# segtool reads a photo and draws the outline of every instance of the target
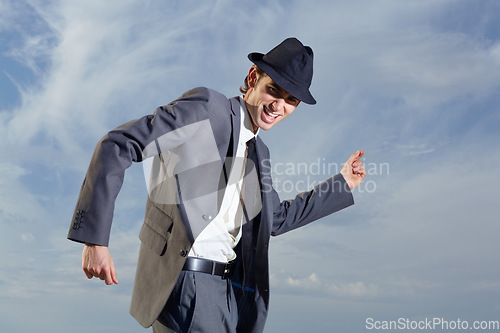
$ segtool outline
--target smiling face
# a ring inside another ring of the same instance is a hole
[[[248,82],[248,90],[245,94],[244,99],[246,106],[251,118],[255,132],[259,127],[263,130],[268,130],[274,126],[292,113],[298,105],[300,101],[281,88],[267,75],[259,76],[255,67],[251,67],[247,78]]]

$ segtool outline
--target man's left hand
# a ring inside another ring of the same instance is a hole
[[[358,150],[356,153],[352,154],[345,164],[340,172],[349,186],[351,190],[357,187],[362,181],[366,177],[366,172],[363,164],[360,159],[364,155],[364,151]]]

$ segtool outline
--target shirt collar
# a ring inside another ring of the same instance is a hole
[[[256,133],[254,134],[250,116],[249,115],[246,107],[246,103],[244,101],[243,96],[240,96],[239,99],[240,104],[241,120],[240,138],[242,142],[246,142],[257,136],[260,130],[260,128],[258,128]]]

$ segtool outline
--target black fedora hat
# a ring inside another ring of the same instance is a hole
[[[309,91],[313,74],[313,50],[308,46],[304,46],[297,38],[287,38],[281,43],[266,54],[258,53],[249,53],[248,58],[261,69],[275,82],[283,89],[296,98],[308,104],[316,104],[316,101]]]

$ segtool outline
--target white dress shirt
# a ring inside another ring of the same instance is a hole
[[[250,117],[247,111],[245,103],[242,97],[239,98],[241,115],[240,132],[236,154],[228,180],[219,212],[215,217],[196,238],[189,253],[189,256],[203,258],[221,262],[226,262],[236,259],[236,254],[234,250],[240,239],[242,231],[243,213],[243,206],[242,189],[244,185],[245,166],[246,156],[246,142],[250,140],[258,134],[258,131],[254,134]]]

